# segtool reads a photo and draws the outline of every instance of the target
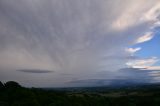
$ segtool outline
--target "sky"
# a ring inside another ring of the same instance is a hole
[[[83,86],[103,86],[115,84],[120,82],[129,83],[160,83],[160,47],[159,49],[160,41],[160,0],[9,0],[0,0],[0,79],[2,82],[11,81],[17,81],[22,85],[28,87],[60,87]]]

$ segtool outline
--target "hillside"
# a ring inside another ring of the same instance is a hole
[[[15,82],[11,81],[4,84],[0,82],[0,106],[159,106],[160,104],[160,86],[158,85],[148,85],[131,87],[127,87],[123,88],[123,87],[119,88],[99,87],[77,88],[49,89],[29,88],[25,88]]]

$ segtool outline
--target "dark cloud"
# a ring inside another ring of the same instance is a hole
[[[126,0],[123,2],[120,0],[14,0],[10,1],[6,0],[0,0],[0,68],[5,69],[0,72],[0,78],[3,80],[8,80],[15,79],[20,81],[24,81],[24,78],[28,78],[27,73],[49,73],[54,72],[50,70],[53,70],[57,72],[54,74],[45,74],[29,76],[32,84],[43,86],[42,76],[48,84],[58,84],[63,86],[64,82],[74,78],[81,79],[95,79],[108,77],[114,79],[117,74],[121,75],[122,72],[127,78],[127,75],[119,70],[120,68],[125,67],[128,60],[135,60],[139,58],[135,56],[130,56],[125,52],[125,48],[133,45],[134,41],[151,28],[154,23],[149,20],[139,20],[146,17],[142,16],[145,14],[157,4],[159,0],[145,2],[144,0]],[[103,70],[107,73],[102,75],[96,73],[101,71]],[[129,76],[131,72],[126,72]],[[101,81],[98,83],[102,83],[106,81]],[[65,74],[57,74],[59,73],[67,73]],[[16,72],[12,70],[17,70]]]
[[[18,71],[28,73],[53,73],[54,71],[45,70],[33,69],[23,69],[19,70],[16,71]]]
[[[103,86],[114,85],[112,86],[117,85],[121,85],[123,86],[135,84],[142,84],[151,83],[152,80],[153,82],[154,76],[150,76],[150,72],[151,73],[155,71],[157,72],[157,70],[149,70],[145,69],[131,68],[123,68],[119,70],[117,76],[111,79],[87,79],[83,80],[85,79],[79,80],[73,80],[69,82],[68,83],[72,85],[72,84],[75,85],[84,86],[82,85],[91,86]]]

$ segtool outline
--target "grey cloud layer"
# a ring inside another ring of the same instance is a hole
[[[159,75],[159,70],[149,70],[134,68],[123,68],[119,70],[119,74],[116,75],[116,78],[111,78],[107,79],[109,78],[101,79],[102,78],[96,79],[89,79],[77,80],[73,80],[69,82],[68,81],[68,85],[85,86],[83,85],[88,86],[109,86],[107,85],[114,86],[125,86],[137,84],[151,83],[155,82],[153,80],[154,76]],[[149,74],[151,73],[156,73],[153,75]],[[104,72],[103,74],[105,74]]]
[[[124,67],[126,62],[126,58],[132,58],[124,51],[125,47],[132,45],[137,38],[141,36],[144,32],[149,30],[150,26],[153,24],[152,21],[146,21],[130,25],[125,29],[121,30],[113,27],[113,23],[117,21],[123,14],[127,10],[129,6],[134,7],[141,12],[134,18],[140,17],[139,15],[146,10],[146,11],[156,4],[159,0],[154,0],[154,2],[150,2],[146,3],[145,0],[142,0],[138,3],[145,3],[144,6],[146,8],[140,8],[142,7],[135,4],[140,0],[135,0],[135,3],[131,0],[124,0],[124,3],[120,0],[47,0],[43,1],[35,0],[14,0],[10,1],[2,0],[0,2],[0,67],[6,71],[1,71],[1,76],[3,75],[0,80],[11,80],[16,78],[16,75],[10,73],[14,73],[18,75],[18,71],[16,72],[11,70],[33,69],[50,70],[55,70],[55,75],[51,76],[44,75],[44,77],[48,83],[48,85],[59,83],[64,83],[64,80],[67,81],[71,80],[75,78],[79,79],[88,78],[98,78],[102,77],[94,74],[105,70],[107,74],[109,69],[112,73],[112,75],[108,77],[114,77],[114,73],[117,74],[117,70]],[[31,80],[38,85],[44,86],[39,83],[39,77],[29,76]],[[73,76],[67,77],[63,77],[60,73],[65,73],[72,74]],[[24,77],[18,77],[17,81],[18,80],[25,84],[22,78]],[[124,57],[124,59],[117,58],[115,57]],[[24,72],[34,72],[29,70]],[[20,76],[26,76],[25,73]],[[108,61],[107,57],[111,57]],[[53,82],[58,80],[58,82]]]
[[[51,73],[55,71],[44,70],[32,69],[25,69],[21,70],[16,70],[20,72],[31,73]]]

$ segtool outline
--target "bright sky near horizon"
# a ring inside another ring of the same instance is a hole
[[[0,80],[5,82],[12,80],[17,81],[24,86],[31,87],[29,86],[40,87],[58,87],[81,86],[99,86],[110,85],[118,81],[127,81],[137,83],[153,83],[160,82],[160,0],[14,0],[10,1],[6,0],[0,0]]]

